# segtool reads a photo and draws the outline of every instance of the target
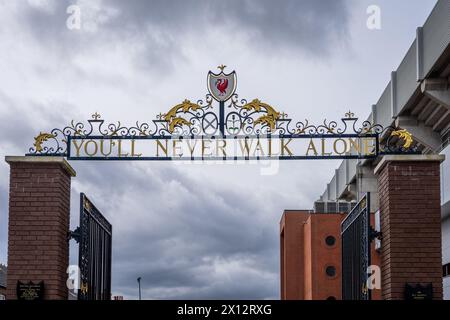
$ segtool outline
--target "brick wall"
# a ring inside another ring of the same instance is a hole
[[[69,230],[70,192],[71,173],[66,162],[62,161],[53,162],[49,161],[26,161],[30,157],[18,157],[19,159],[9,159],[10,171],[9,218],[8,239],[8,260],[7,299],[16,299],[16,287],[19,280],[25,282],[32,281],[36,282],[44,281],[45,299],[67,299],[68,294],[66,284],[69,253],[69,245],[67,239],[67,234]]]
[[[433,283],[434,299],[442,299],[441,222],[440,197],[440,161],[386,161],[378,170],[378,183],[380,203],[381,225],[383,236],[381,252],[382,294],[382,299],[404,299],[405,283]]]
[[[304,224],[309,215],[306,211],[287,212],[283,214],[280,224],[280,252],[281,259],[280,263],[281,293],[281,299],[286,300],[304,300],[304,268],[303,227]]]

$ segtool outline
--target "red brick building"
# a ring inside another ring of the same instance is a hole
[[[337,213],[315,213],[305,210],[285,210],[280,221],[280,251],[281,259],[280,263],[281,295],[281,300],[341,300],[341,247],[340,224],[347,214]],[[372,250],[372,263],[379,265],[379,257],[377,252]],[[372,295],[373,299],[379,299],[381,290],[373,290]]]

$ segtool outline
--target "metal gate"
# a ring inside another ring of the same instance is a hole
[[[370,291],[367,286],[368,272],[368,268],[371,263],[370,250],[370,242],[369,235],[371,231],[370,222],[370,195],[368,192],[359,202],[343,221],[341,225],[342,251],[342,300],[370,300]]]
[[[78,300],[111,300],[111,256],[112,234],[112,226],[87,197],[84,193],[80,193],[80,200],[79,253],[80,283],[80,288],[78,292]]]

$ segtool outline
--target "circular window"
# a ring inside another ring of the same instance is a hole
[[[327,236],[325,240],[326,244],[329,246],[334,246],[336,242],[336,241],[335,237],[331,236]]]
[[[330,277],[334,277],[336,274],[336,268],[333,266],[328,266],[326,269],[326,274]]]
[[[336,297],[332,296],[330,296],[325,300],[336,300]]]

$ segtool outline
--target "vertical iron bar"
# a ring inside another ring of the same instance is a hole
[[[79,278],[79,288],[77,294],[77,299],[80,300],[81,298],[81,291],[80,289],[83,284],[83,268],[84,270],[82,259],[82,248],[84,244],[83,237],[84,239],[83,217],[84,213],[83,202],[83,193],[81,193],[80,196],[80,204],[79,219],[80,233],[80,237],[78,255],[78,263],[80,275]]]
[[[366,238],[367,242],[367,266],[368,268],[371,264],[371,244],[370,237],[371,225],[371,221],[370,216],[371,218],[371,212],[370,207],[371,209],[370,202],[370,193],[369,191],[366,195],[366,199],[367,207],[366,205],[367,211],[366,215],[367,217],[367,228],[366,230],[367,234]],[[367,267],[366,270],[366,275],[367,281],[366,279],[367,287],[367,294],[368,300],[371,300],[371,289],[369,289],[369,285],[368,278]]]
[[[111,271],[112,265],[112,227],[111,230],[111,234],[108,234],[107,240],[108,238],[107,265],[108,263],[107,270],[107,278],[106,276],[107,284],[107,291],[109,298],[111,295],[111,283],[112,279],[111,274],[112,276],[112,269]]]
[[[225,105],[224,101],[220,101],[219,104],[219,129],[222,136],[225,136],[225,119],[224,121],[225,115]]]
[[[67,159],[70,159],[71,155],[71,135],[68,135],[67,139],[67,143],[66,152]]]
[[[378,156],[380,152],[379,139],[379,134],[377,134],[376,137],[376,156]]]
[[[341,299],[344,300],[346,299],[346,296],[344,280],[347,278],[345,274],[347,268],[346,265],[346,257],[344,253],[345,251],[344,247],[345,243],[345,238],[344,240],[345,235],[341,233],[341,269],[342,267],[341,274],[341,295],[342,295]]]

